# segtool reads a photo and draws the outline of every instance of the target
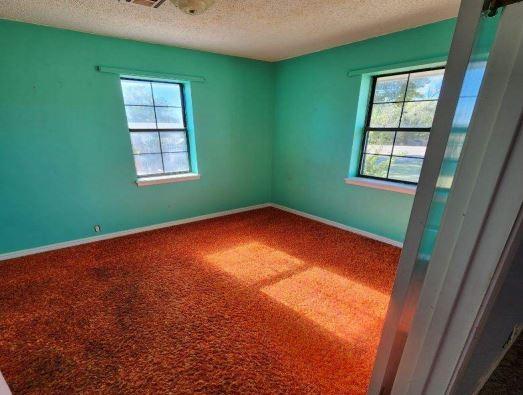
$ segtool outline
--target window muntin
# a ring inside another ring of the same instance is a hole
[[[363,143],[363,147],[359,171],[359,176],[414,184],[418,182],[437,103],[439,96],[444,72],[443,68],[432,69],[373,77],[372,93],[368,111]]]
[[[189,152],[189,143],[183,96],[183,85],[176,83],[141,80],[122,78],[121,83],[124,102],[137,176],[144,177],[189,173],[191,170]]]

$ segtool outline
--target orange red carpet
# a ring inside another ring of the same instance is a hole
[[[0,263],[0,369],[14,394],[29,393],[223,393],[364,394],[367,388],[400,252],[397,248],[275,209],[268,208],[12,260]]]

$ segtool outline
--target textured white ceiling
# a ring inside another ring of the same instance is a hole
[[[202,15],[192,16],[184,14],[167,0],[160,8],[154,9],[117,0],[0,0],[0,18],[9,19],[104,35],[183,47],[270,61],[285,59],[312,52],[449,18],[457,15],[459,0],[217,0],[213,7]]]

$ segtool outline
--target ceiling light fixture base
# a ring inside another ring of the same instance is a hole
[[[208,8],[212,6],[215,0],[170,0],[173,4],[185,13],[191,15],[197,15],[201,14],[207,10]]]

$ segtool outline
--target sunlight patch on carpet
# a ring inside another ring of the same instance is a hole
[[[365,338],[379,340],[379,335],[386,312],[390,296],[344,277],[318,267],[313,267],[276,283],[262,288],[262,292],[318,324],[328,331],[349,342],[356,342]]]
[[[257,242],[251,242],[223,251],[207,256],[207,260],[215,266],[245,283],[253,285],[259,282],[268,280],[286,273],[291,272],[305,266],[304,261],[278,250]]]

